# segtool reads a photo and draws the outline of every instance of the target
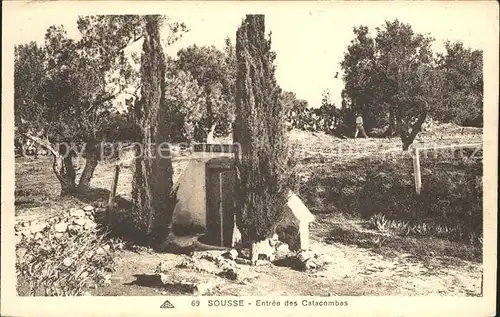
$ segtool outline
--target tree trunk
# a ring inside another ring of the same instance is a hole
[[[53,154],[54,159],[53,164],[53,170],[55,174],[61,185],[61,196],[62,196],[74,193],[76,189],[75,179],[76,177],[76,173],[74,169],[71,155],[64,156],[58,153]]]
[[[84,191],[89,189],[91,180],[96,167],[97,167],[99,158],[99,150],[96,142],[90,142],[86,144],[85,149],[86,161],[85,166],[80,178],[78,186],[78,190]]]
[[[409,147],[413,142],[416,136],[420,131],[422,125],[425,120],[427,115],[427,111],[423,111],[419,116],[415,124],[411,125],[408,125],[410,124],[404,126],[401,132],[401,139],[403,143],[403,150],[406,151],[410,148]]]
[[[115,205],[115,200],[117,185],[119,177],[120,169],[120,165],[116,165],[115,168],[113,180],[108,201],[107,216],[107,223],[110,227],[113,223],[113,218],[114,214],[113,213]]]
[[[28,132],[23,135],[37,144],[48,150],[52,154],[53,158],[53,170],[57,178],[61,185],[61,196],[74,193],[76,189],[76,182],[75,184],[76,173],[73,164],[72,159],[75,153],[72,151],[67,151],[67,148],[60,147],[59,149],[55,149],[53,145],[49,141],[47,137],[40,137],[35,135]]]
[[[389,113],[389,120],[388,129],[385,131],[383,136],[386,137],[393,137],[396,135],[398,135],[398,130],[399,130],[395,114],[394,110],[391,109]]]

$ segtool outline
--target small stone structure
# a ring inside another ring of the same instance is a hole
[[[177,193],[177,203],[173,212],[172,226],[176,235],[206,234],[204,243],[230,247],[236,244],[235,225],[234,216],[235,206],[233,201],[235,185],[234,153],[230,151],[212,152],[202,152],[206,149],[199,149],[200,153],[195,152],[194,156],[179,179]],[[287,213],[283,221],[278,224],[276,231],[280,241],[287,243],[291,250],[300,250],[309,249],[309,223],[314,221],[314,217],[296,194],[290,192],[289,196]],[[210,147],[214,145],[202,145]]]
[[[234,154],[228,153],[207,153],[203,152],[199,153],[194,152],[192,158],[181,175],[177,183],[177,202],[173,212],[172,225],[174,231],[176,235],[185,235],[205,233],[210,226],[214,219],[210,218],[211,214],[207,211],[208,201],[207,194],[211,193],[208,187],[210,184],[209,170],[207,167],[211,162],[218,161],[231,160]]]
[[[298,246],[296,241],[295,245],[289,241],[283,241],[288,243],[293,249],[298,250],[305,250],[309,249],[310,245],[309,240],[309,224],[314,221],[314,217],[298,196],[295,193],[291,192],[288,201],[289,212],[292,213],[287,217],[295,218],[298,226]],[[278,229],[283,228],[283,224],[278,225]],[[280,240],[286,240],[281,238]]]

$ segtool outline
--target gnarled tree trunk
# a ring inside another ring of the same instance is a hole
[[[61,186],[61,195],[66,195],[74,193],[76,189],[76,185],[75,181],[76,175],[72,160],[75,155],[74,151],[68,148],[69,145],[65,145],[61,144],[57,150],[50,142],[47,137],[42,137],[29,133],[23,133],[22,135],[27,138],[46,149],[53,155],[53,171]]]
[[[403,126],[401,133],[401,138],[403,145],[403,150],[406,151],[410,148],[409,147],[413,142],[417,134],[421,131],[421,127],[425,120],[427,115],[427,111],[423,110],[422,111],[422,112],[418,117],[416,121],[413,125],[409,124],[409,123]]]
[[[78,186],[78,190],[83,191],[89,189],[91,180],[96,167],[97,167],[100,155],[99,150],[98,143],[94,141],[90,141],[85,146],[85,157],[86,161],[85,166],[80,178]]]
[[[73,164],[72,159],[73,155],[68,154],[66,155],[59,153],[52,153],[54,158],[53,165],[53,170],[55,174],[61,185],[61,194],[62,196],[74,193],[76,189],[76,185],[75,181],[76,175]]]

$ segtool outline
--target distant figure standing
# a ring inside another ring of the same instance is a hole
[[[364,138],[368,138],[368,137],[365,132],[363,124],[363,119],[361,115],[358,115],[356,119],[356,129],[354,138],[357,138],[359,132],[361,132],[361,133]]]

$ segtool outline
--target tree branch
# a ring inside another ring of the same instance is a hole
[[[99,99],[96,101],[91,103],[91,104],[86,110],[87,112],[92,111],[95,107],[113,99],[118,95],[116,94],[112,94],[114,95],[109,95],[100,99]]]
[[[134,34],[134,38],[133,36],[132,41],[128,41],[127,44],[126,44],[122,46],[117,49],[117,52],[123,51],[125,49],[129,46],[133,44],[143,38],[144,36],[143,34],[139,35]]]
[[[57,155],[57,151],[53,148],[52,144],[49,142],[47,138],[43,139],[32,134],[28,132],[26,133],[21,133],[22,135],[31,140],[37,144],[47,149],[48,150],[55,156]]]

